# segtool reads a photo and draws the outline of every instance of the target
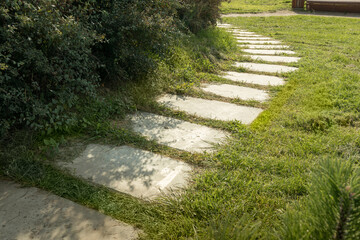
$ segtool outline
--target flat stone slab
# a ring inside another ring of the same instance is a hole
[[[275,62],[290,63],[297,62],[302,58],[296,57],[278,56],[274,56],[256,55],[244,55],[245,57],[249,57],[254,60],[258,60],[270,62]]]
[[[244,43],[253,44],[281,44],[281,42],[280,41],[272,40],[237,40],[237,43],[246,44]]]
[[[242,30],[234,29],[230,31],[233,33],[245,35],[253,35],[257,33],[254,32],[246,31]]]
[[[230,27],[233,25],[226,23],[217,23],[216,26],[221,27]]]
[[[202,99],[190,97],[181,96],[173,95],[165,95],[158,100],[159,103],[163,104],[168,107],[176,110],[180,110],[200,117],[218,120],[229,121],[233,120],[237,120],[245,124],[250,124],[262,111],[262,109],[237,105],[229,103],[211,100]]]
[[[252,36],[242,37],[237,36],[239,37],[234,37],[238,40],[272,40],[272,38],[266,37],[256,37]]]
[[[225,24],[218,23],[217,26],[217,27],[222,28],[231,28],[234,27],[230,24],[227,24],[223,23]]]
[[[298,68],[285,66],[269,64],[252,63],[246,62],[237,62],[233,65],[236,67],[242,67],[248,70],[258,72],[277,73],[285,73],[294,71],[298,70]]]
[[[187,180],[190,176],[191,167],[188,164],[166,157],[146,151],[127,146],[115,147],[100,145],[90,144],[81,155],[70,163],[62,163],[61,165],[73,171],[77,175],[96,183],[113,189],[117,191],[126,193],[138,198],[152,199],[172,189],[187,186]]]
[[[293,51],[287,50],[266,50],[250,49],[242,49],[243,52],[254,54],[272,55],[287,54],[297,54]]]
[[[103,239],[126,240],[137,239],[139,231],[133,227],[104,215],[94,210],[85,207],[68,200],[46,192],[36,188],[22,188],[17,184],[6,181],[0,181],[0,239],[16,239],[20,240],[35,239],[96,240]]]
[[[286,45],[252,45],[248,44],[250,45],[242,46],[247,48],[250,49],[287,49],[290,47]]]
[[[290,63],[298,62],[301,58],[299,57],[280,56],[266,55],[242,55],[245,57],[249,57],[254,60],[260,61],[273,62]]]
[[[259,35],[254,33],[233,33],[233,34],[236,38],[237,36],[240,37],[264,37],[263,35]]]
[[[227,84],[213,85],[204,84],[201,88],[203,91],[215,94],[224,97],[232,98],[236,98],[244,100],[254,100],[262,102],[267,100],[269,97],[268,93],[265,91],[257,89],[247,87],[243,87],[234,85]]]
[[[275,86],[284,85],[285,81],[281,78],[273,76],[262,75],[246,73],[233,72],[229,71],[230,72],[225,72],[226,75],[222,76],[220,76],[229,80],[237,82],[241,82],[255,84],[267,86]]]
[[[145,112],[138,112],[135,114],[128,116],[128,118],[131,124],[132,130],[161,144],[178,149],[191,152],[202,152],[206,151],[210,152],[213,151],[213,145],[221,143],[227,139],[229,135],[223,131],[218,130],[204,126],[176,119]]]

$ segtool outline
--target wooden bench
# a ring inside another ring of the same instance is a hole
[[[340,12],[345,12],[360,13],[360,0],[307,0],[306,5],[307,10],[325,11]]]

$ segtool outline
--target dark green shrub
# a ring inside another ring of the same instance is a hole
[[[26,125],[35,129],[43,129],[52,126],[57,128],[69,124],[74,120],[69,113],[69,109],[77,102],[79,94],[86,96],[94,96],[95,88],[99,78],[96,72],[97,62],[92,56],[91,49],[97,38],[93,31],[80,23],[73,17],[64,15],[56,5],[58,2],[54,0],[31,0],[25,1],[13,0],[0,3],[0,112],[1,134],[11,127]]]
[[[156,60],[160,57],[164,56],[173,36],[177,31],[175,2],[171,0],[159,0],[155,1],[141,0],[109,0],[96,3],[95,9],[102,9],[92,16],[92,21],[96,23],[95,26],[97,32],[104,36],[104,41],[94,47],[94,53],[104,65],[102,73],[103,79],[116,80],[136,79],[142,77],[156,69]]]
[[[215,24],[218,16],[220,0],[158,0],[154,1],[142,0],[106,0],[102,1],[92,0],[4,0],[0,5],[0,136],[10,128],[27,126],[31,128],[45,130],[62,128],[77,122],[73,106],[78,103],[78,99],[95,95],[97,85],[100,79],[104,82],[143,79],[157,68],[158,61],[170,55],[171,47],[177,44],[175,40],[189,28],[193,33]],[[210,66],[208,61],[204,61],[205,66]]]
[[[217,20],[220,16],[220,3],[227,0],[179,0],[182,6],[182,7],[178,9],[179,17],[192,32],[196,33],[211,26],[216,25]]]

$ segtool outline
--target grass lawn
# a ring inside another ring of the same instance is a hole
[[[281,233],[282,219],[285,212],[308,195],[309,176],[312,169],[317,168],[320,161],[328,159],[360,163],[360,44],[359,19],[332,18],[305,16],[286,17],[228,18],[225,22],[280,40],[289,45],[302,58],[299,63],[292,65],[300,68],[298,72],[287,74],[287,84],[282,87],[272,87],[266,88],[274,95],[269,104],[257,105],[267,110],[249,127],[236,122],[223,123],[196,118],[180,112],[173,112],[158,106],[154,101],[155,94],[149,96],[151,87],[144,89],[139,86],[133,88],[138,98],[136,108],[172,116],[230,131],[233,137],[227,145],[222,146],[216,154],[191,154],[163,147],[135,135],[127,130],[115,127],[108,123],[99,123],[98,127],[91,130],[91,136],[81,132],[66,138],[68,142],[77,141],[104,143],[115,145],[128,144],[176,158],[191,163],[199,169],[191,185],[181,197],[166,198],[154,203],[145,202],[121,193],[117,193],[76,178],[59,170],[50,161],[57,159],[32,151],[21,157],[21,161],[13,160],[3,175],[47,190],[100,211],[113,217],[141,228],[146,234],[145,239],[286,239]],[[211,97],[187,88],[202,82],[224,82],[224,80],[209,74],[200,73],[189,85],[188,80],[174,88],[169,86],[163,88],[169,92],[178,92],[207,98]],[[219,66],[224,70],[233,70],[230,62]],[[207,36],[213,40],[216,36],[224,38],[224,33]],[[7,149],[5,157],[13,157],[11,149]],[[290,2],[280,4],[286,7]],[[241,102],[250,105],[255,104],[250,102]]]
[[[280,10],[290,10],[291,8],[292,1],[290,0],[231,0],[231,2],[223,2],[222,5],[222,9],[221,7],[223,13],[249,13],[268,12],[272,12]]]

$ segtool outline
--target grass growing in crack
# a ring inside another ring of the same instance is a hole
[[[229,2],[223,2],[222,5],[221,9],[223,13],[251,13],[268,12],[272,12],[282,10],[290,10],[291,8],[291,1],[289,0],[232,0]]]

